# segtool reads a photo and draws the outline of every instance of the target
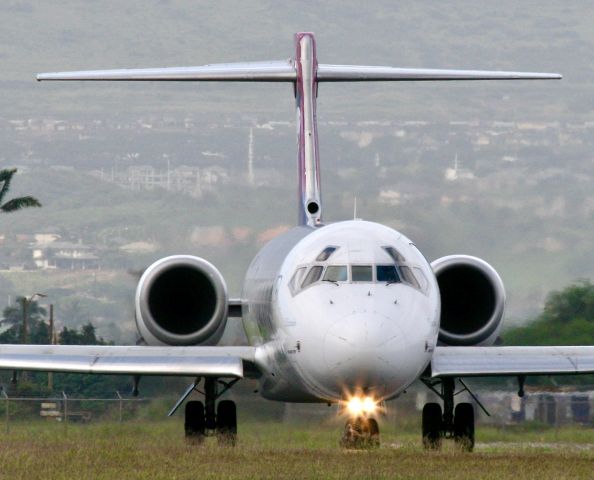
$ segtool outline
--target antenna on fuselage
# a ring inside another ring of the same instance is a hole
[[[316,111],[316,102],[319,82],[385,81],[484,80],[561,79],[561,74],[548,73],[402,68],[379,66],[363,66],[318,64],[314,33],[301,32],[295,35],[295,55],[293,59],[282,61],[247,62],[185,67],[81,71],[53,73],[43,73],[36,76],[39,81],[47,80],[146,81],[217,81],[264,82],[289,82],[293,84],[296,102],[298,129],[299,214],[299,224],[314,227],[322,225],[322,209]]]
[[[354,200],[354,207],[353,220],[357,220],[357,198],[355,195]]]

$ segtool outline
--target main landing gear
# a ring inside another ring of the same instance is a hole
[[[230,400],[221,400],[217,402],[218,398],[235,384],[238,379],[227,382],[211,377],[205,377],[204,382],[204,392],[197,389],[200,379],[196,380],[183,395],[169,414],[171,416],[189,395],[195,390],[204,395],[204,401],[194,400],[187,402],[185,408],[185,419],[184,426],[186,439],[189,443],[200,445],[207,436],[216,436],[220,446],[235,446],[237,437],[237,415],[235,402]],[[220,386],[224,387],[219,391]]]
[[[354,449],[377,448],[380,444],[380,435],[378,423],[376,419],[364,416],[361,415],[350,419],[346,422],[343,434],[340,441],[340,446],[349,449]]]
[[[441,406],[437,403],[428,403],[424,406],[422,414],[422,438],[424,448],[428,450],[440,450],[443,438],[453,438],[457,446],[460,450],[469,452],[473,450],[475,441],[475,422],[473,405],[469,403],[459,403],[454,407],[454,396],[463,391],[467,391],[484,411],[489,415],[477,399],[467,387],[462,380],[458,380],[464,388],[459,392],[455,393],[455,378],[445,378],[435,382],[423,381],[427,386],[442,399],[444,404],[443,413]],[[439,392],[435,387],[440,384],[441,388]]]

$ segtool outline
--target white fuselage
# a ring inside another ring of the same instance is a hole
[[[393,229],[376,223],[355,220],[336,223],[316,228],[298,227],[273,240],[262,249],[248,269],[243,294],[244,327],[251,343],[258,346],[257,363],[264,373],[261,384],[261,394],[267,398],[286,401],[339,401],[359,393],[371,395],[378,400],[396,397],[420,376],[429,363],[439,330],[440,298],[437,283],[429,263],[411,241]]]

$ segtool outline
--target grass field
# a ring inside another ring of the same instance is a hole
[[[375,451],[343,451],[337,447],[340,426],[334,422],[309,426],[297,426],[278,423],[243,422],[240,426],[240,440],[237,447],[218,448],[215,439],[210,439],[201,447],[185,445],[180,421],[105,423],[65,426],[58,423],[36,421],[11,424],[10,433],[0,436],[0,478],[19,479],[102,479],[137,478],[141,479],[268,478],[418,478],[502,479],[513,478],[557,479],[592,478],[594,462],[594,430],[573,427],[556,430],[535,428],[529,429],[506,429],[478,428],[477,433],[478,441],[475,453],[458,453],[448,441],[441,452],[423,452],[418,433],[410,427],[397,431],[383,426],[382,447]]]

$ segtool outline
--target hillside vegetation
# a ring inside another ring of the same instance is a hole
[[[520,324],[537,313],[547,293],[581,278],[594,278],[591,247],[594,236],[594,162],[594,65],[587,60],[594,49],[594,10],[580,3],[503,0],[499,2],[452,1],[446,6],[430,2],[329,2],[305,8],[302,2],[224,0],[218,3],[159,0],[91,3],[81,0],[59,0],[49,3],[10,0],[0,4],[0,165],[20,167],[13,194],[35,194],[45,207],[0,220],[0,233],[5,236],[0,255],[31,262],[29,246],[17,235],[51,231],[74,243],[80,241],[95,248],[101,260],[101,272],[29,271],[0,273],[0,307],[17,295],[48,290],[62,315],[77,301],[83,318],[95,319],[100,335],[116,340],[120,330],[128,341],[133,335],[132,299],[138,274],[152,261],[166,255],[185,252],[206,257],[222,271],[233,297],[239,295],[248,262],[268,239],[296,223],[296,189],[294,100],[290,84],[101,83],[36,83],[36,72],[81,69],[190,65],[244,60],[283,59],[293,55],[293,32],[307,30],[317,33],[319,62],[424,67],[559,71],[565,75],[563,82],[390,83],[321,85],[318,103],[325,220],[352,218],[355,197],[360,217],[395,227],[411,238],[430,260],[449,254],[462,253],[483,257],[499,271],[506,285],[509,302],[507,323]],[[163,170],[186,168],[220,172],[222,180],[195,196],[172,191],[124,188],[109,180],[111,174],[142,166]],[[468,180],[446,181],[443,176],[457,162],[470,174]],[[253,135],[254,184],[246,181],[249,135]]]
[[[564,346],[581,345],[594,345],[594,285],[588,280],[570,285],[561,291],[552,292],[548,297],[542,313],[527,325],[508,330],[503,337],[505,345],[560,345]]]

